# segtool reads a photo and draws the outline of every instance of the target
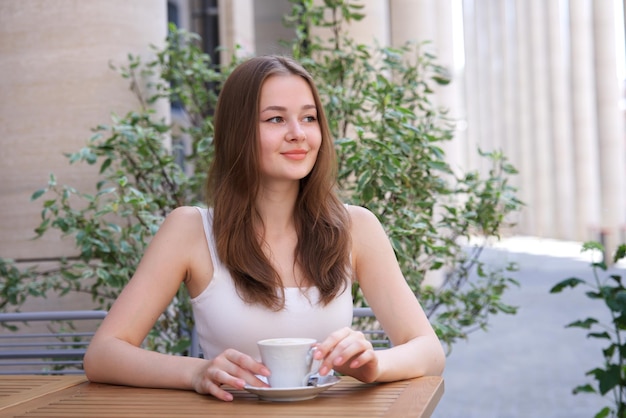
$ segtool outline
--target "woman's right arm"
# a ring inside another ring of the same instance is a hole
[[[212,277],[213,268],[208,251],[200,214],[195,208],[182,207],[174,210],[166,219],[148,247],[134,275],[115,302],[93,338],[84,359],[85,373],[90,381],[144,387],[157,387],[195,390],[200,393],[209,393],[223,400],[232,400],[232,395],[220,388],[221,383],[240,388],[246,383],[263,385],[253,374],[267,374],[262,365],[248,356],[233,350],[227,350],[219,356],[210,360],[190,357],[169,355],[142,349],[140,345],[177,292],[182,282],[190,282],[199,276]]]

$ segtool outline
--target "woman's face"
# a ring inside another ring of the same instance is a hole
[[[314,166],[321,143],[321,131],[318,120],[316,107],[312,92],[308,84],[302,77],[295,75],[274,75],[265,80],[261,90],[260,101],[259,127],[260,149],[260,175],[264,182],[297,181],[308,175]]]

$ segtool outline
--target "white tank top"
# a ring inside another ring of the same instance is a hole
[[[316,287],[304,289],[296,288],[285,288],[285,309],[276,312],[258,304],[248,304],[239,297],[228,269],[222,264],[217,255],[212,228],[212,211],[202,208],[198,208],[202,216],[204,228],[214,267],[214,274],[209,284],[201,294],[191,300],[195,323],[201,347],[205,358],[213,358],[228,348],[233,348],[260,360],[256,342],[262,339],[284,337],[311,337],[321,342],[332,332],[343,327],[349,327],[352,321],[353,305],[349,279],[345,290],[326,306],[318,305],[319,293]]]

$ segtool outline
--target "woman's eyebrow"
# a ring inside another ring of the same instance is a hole
[[[276,105],[270,105],[263,109],[262,109],[260,113],[262,113],[268,111],[284,111],[288,110],[285,107]],[[302,106],[302,110],[316,109],[316,106],[313,104],[309,104]]]

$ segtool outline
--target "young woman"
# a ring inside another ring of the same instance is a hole
[[[91,381],[148,387],[185,388],[229,401],[233,396],[222,387],[267,386],[259,377],[271,373],[261,362],[255,341],[277,337],[315,337],[319,343],[315,356],[323,361],[319,374],[326,375],[333,369],[366,382],[395,380],[442,373],[445,361],[444,351],[426,316],[403,277],[389,241],[378,219],[365,208],[341,204],[335,193],[335,156],[326,118],[312,77],[297,63],[285,57],[268,56],[249,59],[230,75],[222,90],[215,115],[215,156],[207,184],[208,208],[179,207],[168,216],[150,244],[135,273],[111,309],[93,339],[84,360],[85,373]],[[167,355],[142,349],[142,342],[183,282],[190,296],[205,359]],[[351,329],[352,312],[351,283],[358,281],[364,295],[394,347],[375,351],[362,333]]]

